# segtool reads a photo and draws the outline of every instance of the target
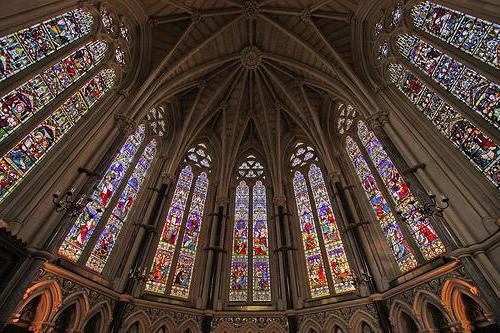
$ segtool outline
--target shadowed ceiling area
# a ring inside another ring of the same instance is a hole
[[[143,105],[147,104],[167,102],[179,113],[183,129],[182,139],[188,140],[179,147],[179,152],[192,143],[187,141],[205,131],[217,132],[226,156],[236,156],[242,143],[246,142],[249,124],[254,124],[257,132],[255,143],[269,158],[277,145],[276,139],[292,127],[298,127],[311,135],[308,139],[322,147],[319,136],[314,134],[320,123],[330,116],[330,110],[339,98],[344,99],[351,95],[350,91],[360,86],[353,72],[352,39],[351,25],[359,4],[355,1],[328,1],[322,0],[280,1],[276,0],[258,1],[164,1],[144,1],[143,5],[152,26],[152,47],[150,65],[151,75],[142,90],[148,98],[143,98]]]

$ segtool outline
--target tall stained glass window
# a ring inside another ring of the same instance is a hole
[[[75,51],[41,73],[32,78],[9,93],[0,98],[1,111],[0,118],[0,140],[2,140],[15,130],[23,123],[29,120],[35,114],[41,111],[44,107],[91,70],[101,61],[106,54],[108,45],[103,41],[95,41],[88,43]]]
[[[399,48],[399,52],[410,62],[452,94],[465,104],[473,111],[480,115],[493,125],[498,128],[500,127],[500,87],[497,83],[492,82],[472,69],[464,65],[460,62],[445,54],[436,48],[414,36],[408,34],[398,35],[397,42]],[[500,45],[497,50],[500,52]]]
[[[202,228],[209,183],[208,176],[211,166],[211,159],[204,144],[200,144],[189,150],[184,163],[187,164],[181,171],[175,188],[166,219],[153,260],[145,287],[145,291],[161,294],[168,294],[172,296],[185,299],[189,297],[190,287],[192,282],[195,262],[198,249],[199,238]]]
[[[127,140],[113,160],[96,189],[91,196],[91,201],[84,207],[83,211],[78,217],[76,221],[60,247],[58,253],[71,261],[76,262],[80,257],[84,249],[91,237],[105,210],[108,206],[129,167],[138,151],[144,137],[144,125],[141,125]]]
[[[114,70],[107,69],[100,72],[87,82],[70,97],[55,111],[44,120],[18,143],[0,158],[0,200],[4,199],[22,180],[33,168],[36,164],[43,160],[46,155],[78,121],[83,115],[87,113],[98,100],[102,99],[114,84],[115,74]]]
[[[141,186],[147,175],[156,151],[156,141],[152,140],[145,148],[142,154],[136,164],[132,174],[128,180],[105,225],[87,261],[86,266],[96,272],[101,273],[111,253],[122,228],[137,198]]]
[[[373,163],[392,198],[397,209],[401,214],[404,220],[409,227],[411,236],[414,238],[417,245],[426,260],[432,259],[446,252],[443,244],[442,244],[428,218],[424,217],[419,211],[420,205],[413,196],[405,181],[373,132],[368,129],[364,123],[360,121],[358,124],[358,135],[369,156]]]
[[[262,302],[271,301],[271,287],[269,241],[269,232],[267,214],[267,202],[266,187],[263,182],[265,178],[264,168],[254,155],[248,155],[238,168],[237,173],[238,185],[235,192],[234,218],[229,289],[229,300],[237,302]]]
[[[175,296],[188,298],[190,285],[196,257],[196,253],[199,237],[201,230],[202,220],[205,204],[208,188],[208,178],[206,172],[202,172],[198,177],[195,184],[185,230],[178,261],[174,274],[171,294]]]
[[[468,120],[463,117],[440,97],[435,91],[429,88],[409,70],[404,66],[400,64],[389,64],[389,70],[391,80],[402,93],[431,121],[444,137],[453,143],[471,162],[484,175],[498,188],[500,187],[500,150],[497,144],[490,139]]]
[[[317,166],[318,160],[313,148],[302,143],[298,143],[290,159],[293,173],[294,170],[293,186],[300,226],[310,291],[313,298],[331,295],[331,288],[338,294],[355,290],[353,273],[349,265],[345,251],[321,169]],[[310,201],[314,201],[315,207],[314,211]],[[329,285],[329,277],[331,277],[332,285]],[[307,172],[308,180],[303,174]]]
[[[94,19],[90,13],[80,9],[74,10],[47,20],[43,22],[9,35],[0,37],[0,82],[33,64],[74,41],[89,33],[92,28]]]
[[[352,138],[348,136],[346,140],[347,151],[361,183],[362,187],[379,222],[386,239],[386,241],[394,256],[399,268],[402,272],[406,272],[416,267],[417,262],[413,253],[407,241],[404,237],[400,227],[394,216],[375,179],[357,143]]]
[[[248,242],[249,234],[248,230],[249,218],[249,187],[243,179],[236,189],[233,233],[232,252],[232,259],[230,277],[230,286],[229,297],[230,301],[247,301],[248,293]]]
[[[429,34],[440,39],[450,45],[461,50],[494,67],[500,70],[499,56],[500,58],[500,25],[462,13],[439,4],[429,1],[423,1],[416,5],[412,11],[413,20],[416,27]]]

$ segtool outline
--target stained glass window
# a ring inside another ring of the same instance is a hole
[[[335,292],[340,293],[355,290],[353,276],[352,272],[349,265],[337,224],[333,211],[324,180],[323,175],[319,167],[314,164],[311,164],[308,175],[315,203],[316,209],[319,219],[328,260],[333,278]]]
[[[253,301],[271,301],[271,280],[270,276],[268,227],[267,222],[267,213],[266,188],[260,180],[255,183],[253,187],[253,194],[252,199],[253,209],[252,213],[253,217],[253,255],[252,259],[253,265]]]
[[[198,177],[196,181],[191,201],[189,212],[182,242],[178,261],[175,269],[171,293],[172,295],[184,298],[188,297],[196,256],[196,252],[200,234],[205,204],[208,188],[208,180],[206,172],[202,172]]]
[[[347,137],[346,140],[348,154],[352,162],[361,183],[362,187],[379,222],[385,236],[388,245],[392,252],[401,271],[406,272],[416,267],[417,262],[398,224],[374,177],[371,172],[367,163],[363,156],[357,143],[351,137]]]
[[[386,187],[391,195],[396,207],[410,228],[410,232],[421,252],[426,260],[432,259],[444,253],[445,249],[428,218],[424,217],[419,211],[420,205],[413,196],[405,181],[380,143],[373,132],[369,131],[365,124],[361,120],[358,124],[358,135],[367,152],[381,177]]]
[[[102,8],[101,11],[101,19],[102,25],[104,28],[106,32],[110,33],[114,32],[115,28],[114,24],[114,20],[107,8]]]
[[[398,26],[401,22],[403,17],[403,7],[401,3],[399,1],[394,8],[391,14],[391,21],[390,23],[392,27]]]
[[[89,13],[80,9],[73,10],[12,34],[0,37],[0,82],[51,54],[72,42],[89,33],[93,24],[93,16]]]
[[[248,241],[249,203],[249,187],[243,179],[236,188],[235,205],[233,235],[232,258],[231,269],[229,299],[231,301],[246,301],[248,293]]]
[[[146,290],[158,293],[165,293],[167,280],[170,269],[172,263],[176,245],[182,222],[183,217],[191,186],[193,179],[193,174],[191,166],[186,166],[180,173],[172,200],[158,246],[146,285]]]
[[[23,123],[27,121],[36,113],[43,109],[43,107],[55,99],[62,92],[69,87],[92,69],[102,60],[106,53],[107,45],[104,41],[96,41],[90,42],[64,58],[40,74],[34,77],[11,92],[0,98],[0,103],[1,107],[0,114],[0,140],[2,140],[18,128]]]
[[[500,25],[481,19],[470,16],[436,3],[428,1],[423,1],[416,5],[412,11],[415,26],[428,33],[442,40],[448,44],[459,49],[496,68],[500,68],[499,58],[500,56]]]
[[[147,118],[151,127],[151,128],[155,134],[159,136],[163,136],[166,130],[165,112],[164,107],[160,106],[150,110],[147,115]]]
[[[120,33],[121,37],[127,41],[128,42],[130,42],[130,37],[129,30],[125,23],[122,22],[120,25]]]
[[[450,92],[474,111],[498,128],[500,128],[500,86],[459,62],[418,38],[407,34],[398,36],[397,41],[400,53],[424,73],[438,83],[445,89]]]
[[[340,134],[344,134],[346,132],[350,129],[357,114],[356,110],[355,109],[352,105],[348,104],[340,103],[337,109],[338,114],[339,114],[337,122],[337,129]]]
[[[433,90],[429,88],[409,70],[401,64],[390,64],[389,69],[392,81],[405,96],[429,119],[430,119],[437,129],[449,140],[471,161],[473,165],[483,173],[496,187],[500,187],[500,175],[499,171],[500,161],[500,151],[497,145],[470,122],[464,118],[448,104],[443,101]]]
[[[115,59],[119,65],[125,65],[125,55],[123,51],[120,47],[116,47],[115,52]]]
[[[78,217],[76,221],[60,247],[58,253],[71,261],[77,261],[80,257],[101,218],[104,211],[108,206],[130,165],[141,144],[144,137],[144,127],[142,124],[127,140],[113,160],[97,187],[91,196],[91,201],[84,207],[83,211]]]
[[[305,256],[306,265],[309,282],[310,291],[313,298],[324,296],[328,296],[330,292],[320,247],[318,236],[316,230],[311,204],[307,187],[306,181],[303,175],[300,171],[296,171],[293,181],[293,185],[298,214],[301,228],[302,239]]]
[[[203,144],[198,144],[197,146],[192,148],[188,150],[188,154],[185,160],[185,162],[190,161],[192,162],[197,166],[201,168],[208,168],[210,169],[212,161],[210,155],[206,153],[206,146]]]
[[[380,45],[377,52],[377,58],[378,60],[382,60],[388,57],[389,53],[390,50],[388,41],[383,41]]]
[[[99,273],[101,273],[111,253],[125,221],[127,220],[128,215],[134,204],[142,184],[147,174],[156,151],[156,141],[152,140],[145,148],[141,156],[136,164],[132,174],[114,207],[114,208],[88,259],[86,265],[89,268]]]
[[[0,159],[0,200],[4,199],[21,181],[32,169],[35,165],[43,159],[48,151],[74,126],[83,115],[89,111],[92,106],[106,94],[113,85],[115,74],[114,70],[106,69],[99,73],[86,83],[75,93],[69,98],[54,112],[24,138]]]

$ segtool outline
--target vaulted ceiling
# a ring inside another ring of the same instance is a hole
[[[234,161],[241,150],[250,145],[269,159],[283,148],[282,138],[299,128],[317,147],[326,147],[325,126],[330,120],[336,99],[350,99],[355,91],[362,91],[362,84],[354,73],[353,62],[353,22],[360,5],[356,0],[262,0],[258,1],[224,0],[143,0],[142,5],[150,18],[152,41],[149,78],[143,86],[142,100],[135,101],[145,109],[156,103],[168,103],[170,108],[178,114],[180,128],[176,134],[181,139],[176,153],[182,154],[197,136],[209,133],[220,145],[224,155]],[[361,94],[357,97],[369,105],[370,100]],[[229,173],[234,166],[227,164],[225,172]]]

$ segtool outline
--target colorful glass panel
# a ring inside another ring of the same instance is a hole
[[[361,152],[357,144],[351,137],[347,137],[346,140],[348,154],[357,173],[363,189],[378,220],[385,236],[388,245],[392,252],[401,271],[406,272],[416,267],[417,262],[396,220],[393,215],[389,206],[381,192],[375,179],[370,170],[368,165]]]
[[[406,34],[398,36],[397,41],[400,53],[424,73],[431,78],[481,116],[498,128],[500,128],[500,86],[486,78],[425,42],[413,36]]]
[[[266,188],[261,181],[257,181],[253,187],[252,205],[253,223],[253,254],[252,258],[253,264],[253,301],[271,301],[271,283],[270,274],[269,251],[269,240],[267,216]]]
[[[89,89],[95,91],[94,102],[102,98],[109,90],[112,87],[115,74],[114,70],[103,70],[81,88],[38,126],[0,159],[0,173],[1,177],[0,182],[0,200],[2,200],[16,187],[35,165],[43,159],[48,151],[60,140],[93,105],[87,103],[87,92]]]
[[[133,206],[143,182],[147,174],[156,151],[156,141],[152,140],[147,146],[136,164],[133,172],[119,198],[115,205],[110,217],[105,226],[87,261],[86,266],[100,274],[104,268],[129,213]]]
[[[193,174],[191,166],[187,166],[181,170],[168,213],[158,246],[146,285],[146,291],[158,293],[165,293],[167,280],[170,270],[184,214],[185,209],[193,179]]]
[[[412,11],[415,26],[428,33],[455,47],[500,70],[499,56],[500,58],[500,25],[477,18],[429,1],[423,1],[415,6]]]
[[[317,234],[309,196],[306,181],[302,173],[296,170],[293,181],[294,193],[300,222],[303,245],[309,282],[310,291],[313,298],[324,296],[328,296],[330,292],[327,279],[322,256],[319,245],[318,235]]]
[[[249,188],[245,181],[241,181],[236,189],[234,225],[233,230],[232,262],[230,275],[229,301],[246,301],[248,293],[248,233],[249,211]]]
[[[122,180],[139,148],[144,137],[144,125],[141,125],[135,132],[127,138],[127,140],[113,160],[97,187],[91,196],[91,200],[85,207],[83,212],[79,215],[70,231],[59,249],[58,253],[71,261],[76,262],[80,257],[102,216],[105,210],[109,204]]]
[[[349,265],[337,224],[333,211],[321,169],[313,163],[310,167],[308,175],[315,203],[316,209],[320,222],[320,226],[322,231],[324,243],[333,279],[335,292],[340,293],[347,292],[355,290],[353,275]]]
[[[102,41],[90,42],[77,50],[40,74],[34,77],[11,92],[0,98],[0,141],[16,130],[23,123],[27,121],[36,113],[43,109],[43,107],[55,99],[62,92],[95,67],[102,59],[106,53],[107,48],[107,44]]]
[[[93,23],[93,18],[91,14],[80,9],[76,9],[14,33],[0,37],[0,82],[31,65],[72,42],[89,33]]]
[[[483,173],[497,188],[500,187],[500,174],[498,171],[500,163],[500,149],[496,144],[471,123],[446,103],[431,89],[425,86],[421,80],[417,78],[414,74],[401,64],[391,64],[389,67],[392,81],[403,94],[425,115],[446,138],[450,141],[471,161],[473,165]]]
[[[178,261],[174,274],[171,295],[186,298],[189,296],[189,292],[196,256],[197,247],[202,224],[205,204],[208,188],[208,180],[207,175],[204,171],[197,178],[192,196],[189,212]]]
[[[430,260],[444,253],[445,251],[444,245],[438,237],[429,219],[423,216],[419,211],[421,207],[412,194],[405,181],[373,132],[369,131],[364,122],[358,122],[358,135],[367,152],[380,175],[398,210],[410,228],[412,237],[414,238],[425,259]]]

